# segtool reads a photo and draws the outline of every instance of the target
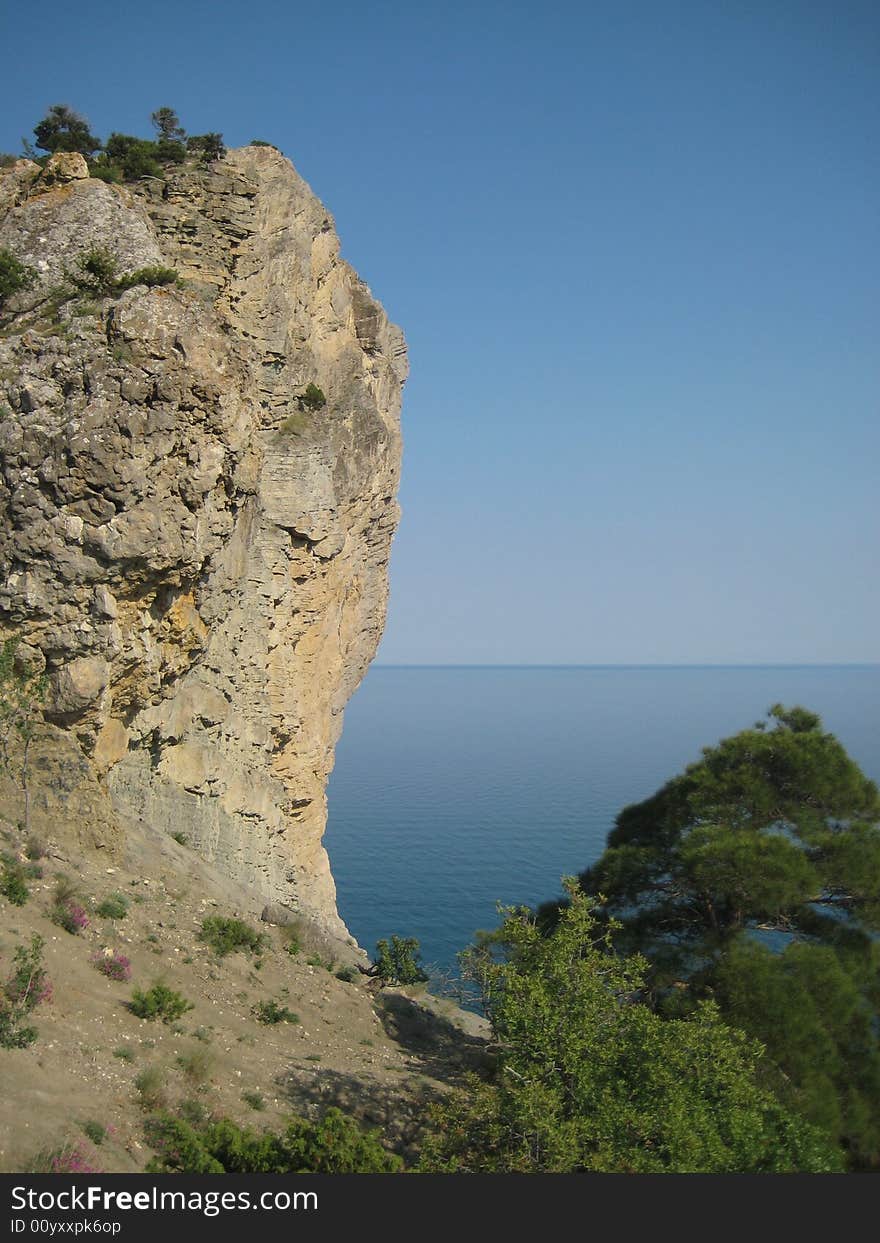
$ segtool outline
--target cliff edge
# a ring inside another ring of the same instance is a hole
[[[45,170],[26,160],[0,172],[0,245],[37,272],[33,287],[6,301],[0,333],[0,638],[17,635],[20,666],[45,676],[44,720],[30,754],[33,829],[84,849],[117,850],[132,819],[180,835],[222,871],[265,897],[308,915],[333,934],[344,934],[322,837],[326,815],[325,787],[346,703],[373,657],[385,620],[389,547],[398,518],[399,412],[407,365],[404,338],[340,253],[333,221],[289,162],[271,147],[246,147],[211,165],[182,169],[123,188],[90,178],[80,156],[54,156]],[[178,283],[72,294],[66,275],[94,251],[110,252],[121,275],[163,264],[178,271]],[[9,769],[0,782],[0,811],[8,815],[19,793]]]

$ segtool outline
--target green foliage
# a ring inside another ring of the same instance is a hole
[[[129,904],[128,900],[123,894],[113,893],[103,900],[96,908],[96,913],[99,917],[114,920],[121,920],[127,916]]]
[[[252,1012],[258,1022],[268,1025],[275,1025],[282,1022],[289,1023],[299,1023],[299,1016],[274,1000],[266,1002],[258,1002],[252,1008]]]
[[[166,1113],[149,1120],[147,1131],[148,1139],[158,1155],[147,1167],[147,1172],[198,1173],[252,1173],[275,1174],[304,1173],[398,1173],[402,1167],[401,1160],[383,1149],[375,1132],[363,1134],[354,1121],[337,1109],[330,1109],[320,1121],[314,1122],[293,1117],[281,1133],[259,1133],[226,1119],[195,1125]]]
[[[322,408],[326,405],[326,397],[322,390],[311,381],[307,386],[303,394],[299,398],[300,405],[305,409],[314,412]]]
[[[65,273],[67,279],[75,288],[95,296],[103,296],[114,292],[119,278],[117,258],[108,247],[95,246],[77,256],[75,269]]]
[[[62,152],[79,152],[89,158],[100,146],[100,140],[91,134],[88,122],[82,117],[67,106],[57,104],[50,107],[46,116],[34,129],[36,145],[40,149],[51,153]]]
[[[119,1045],[113,1051],[113,1056],[118,1059],[128,1063],[134,1061],[135,1057],[134,1049],[127,1045]]]
[[[277,146],[270,142],[251,138],[249,146],[267,147],[273,149],[278,150]]]
[[[182,832],[175,832],[170,835],[180,846],[188,846],[189,842],[187,835]]]
[[[419,964],[419,942],[414,938],[402,938],[394,934],[389,941],[384,939],[377,941],[376,954],[371,973],[386,983],[402,985],[412,985],[425,982],[428,977]]]
[[[264,935],[257,933],[242,921],[236,918],[213,916],[204,919],[198,938],[211,947],[218,956],[222,957],[230,953],[239,951],[257,954],[265,947],[266,939]]]
[[[241,1095],[244,1102],[257,1112],[261,1112],[265,1110],[266,1106],[266,1100],[259,1091],[244,1091]]]
[[[613,953],[609,929],[598,925],[592,904],[573,881],[567,881],[569,901],[551,932],[543,933],[529,911],[507,908],[501,928],[462,957],[465,976],[478,984],[498,1046],[498,1068],[490,1083],[472,1082],[470,1092],[440,1107],[422,1160],[425,1170],[448,1172],[745,1172],[833,1171],[841,1167],[837,1153],[818,1131],[789,1114],[756,1080],[761,1047],[721,1022],[716,1006],[705,1002],[687,1019],[663,1019],[643,1003],[645,962]]]
[[[145,991],[137,989],[133,991],[132,999],[128,1004],[128,1010],[137,1017],[148,1020],[161,1019],[166,1025],[176,1021],[185,1013],[194,1008],[193,1004],[161,982],[156,982],[149,990]]]
[[[880,1167],[880,996],[876,986],[880,921],[880,801],[877,790],[812,711],[776,704],[763,722],[703,751],[703,757],[650,798],[620,813],[603,857],[580,880],[585,891],[602,896],[604,913],[621,921],[615,943],[648,955],[652,993],[662,1014],[685,1014],[703,998],[715,998],[727,1020],[766,1045],[765,1077],[782,1102],[822,1128],[845,1152],[852,1169]]]
[[[36,279],[36,271],[31,267],[19,261],[13,253],[4,247],[0,247],[0,310],[4,306],[7,299],[16,293],[23,291],[32,287]]]
[[[43,963],[43,939],[34,933],[28,947],[20,946],[15,950],[12,974],[0,988],[0,1048],[23,1048],[34,1042],[37,1037],[36,1029],[26,1021],[38,1005],[51,999],[52,990]]]
[[[102,1124],[95,1120],[88,1120],[80,1125],[84,1134],[97,1146],[101,1146],[107,1137],[108,1133],[107,1128]]]
[[[161,177],[162,170],[156,143],[130,135],[113,132],[104,145],[104,152],[97,165],[102,168],[111,167],[117,169],[125,181],[136,180],[144,176]]]
[[[202,135],[191,136],[186,139],[187,151],[198,155],[206,163],[221,159],[226,152],[222,134],[213,132]]]
[[[179,117],[171,107],[162,107],[151,113],[151,121],[157,132],[158,140],[171,143],[179,143],[186,137],[185,130],[180,126]]]
[[[153,265],[138,269],[131,273],[121,277],[115,282],[114,292],[120,292],[139,285],[150,287],[158,287],[177,283],[179,279],[177,270],[160,265]]]
[[[16,861],[4,862],[0,874],[0,892],[12,905],[21,906],[25,904],[29,896],[29,891],[26,884],[24,870]]]

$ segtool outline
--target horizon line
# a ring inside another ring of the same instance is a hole
[[[369,668],[410,669],[760,669],[803,669],[880,668],[880,661],[804,662],[663,662],[580,663],[564,662],[560,663],[462,662],[387,662],[373,661]]]

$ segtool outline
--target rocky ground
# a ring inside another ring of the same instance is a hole
[[[125,848],[118,855],[74,854],[50,839],[24,906],[0,897],[0,980],[9,978],[14,951],[37,933],[45,942],[44,957],[53,988],[53,998],[32,1014],[39,1038],[25,1049],[0,1049],[0,1170],[28,1171],[39,1153],[68,1144],[79,1145],[89,1165],[103,1171],[140,1171],[152,1155],[143,1133],[149,1108],[197,1101],[196,1108],[258,1127],[277,1128],[291,1112],[314,1116],[335,1103],[382,1132],[387,1145],[412,1160],[430,1103],[486,1057],[482,1021],[446,1002],[412,990],[383,988],[356,968],[357,951],[302,923],[298,928],[299,952],[288,953],[289,930],[260,921],[259,899],[214,869],[191,849],[145,824],[128,826]],[[210,915],[238,916],[267,937],[260,955],[237,952],[220,957],[199,938],[202,921]],[[134,987],[147,988],[159,979],[187,998],[194,1007],[173,1025],[138,1019],[126,1008]],[[71,935],[50,919],[58,876],[73,880],[90,924]],[[107,980],[91,961],[111,949],[131,959],[131,982]],[[24,861],[27,841],[23,830],[1,821],[2,851]],[[295,1021],[261,1024],[252,1008],[270,1000],[293,1013]],[[127,900],[127,915],[118,919],[101,918],[95,908],[115,893]],[[96,1121],[109,1132],[96,1146],[83,1129]]]

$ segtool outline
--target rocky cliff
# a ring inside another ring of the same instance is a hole
[[[37,829],[112,850],[132,817],[179,834],[231,876],[341,932],[323,839],[326,784],[345,704],[373,656],[385,619],[389,547],[398,517],[399,409],[407,362],[403,337],[340,254],[332,220],[287,160],[272,148],[248,146],[207,167],[186,167],[125,189],[91,179],[80,156],[55,156],[45,171],[25,160],[0,173],[0,244],[38,273],[34,287],[7,301],[0,325],[0,636],[18,635],[20,667],[45,674],[44,725],[32,747],[32,813]],[[94,248],[111,252],[120,275],[159,264],[177,269],[179,283],[90,294],[64,278]],[[324,406],[302,399],[310,383],[327,396]],[[7,772],[4,797],[15,797]]]

